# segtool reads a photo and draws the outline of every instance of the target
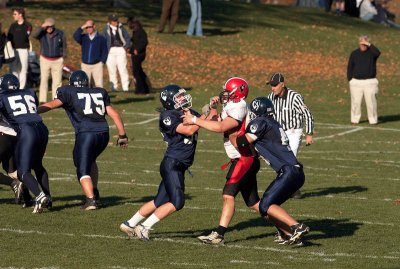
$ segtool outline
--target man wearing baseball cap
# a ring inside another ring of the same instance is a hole
[[[305,127],[306,137],[306,145],[311,145],[313,142],[314,121],[313,116],[305,104],[302,95],[286,86],[284,77],[282,73],[274,73],[266,83],[266,84],[271,86],[271,92],[267,97],[273,102],[276,114],[275,118],[282,126],[283,130],[284,130],[288,140],[287,142],[296,157],[302,140],[304,126]],[[297,198],[301,197],[300,190],[292,197]],[[284,144],[285,142],[285,137],[281,137]]]

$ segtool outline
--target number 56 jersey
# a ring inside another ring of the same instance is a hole
[[[87,132],[108,132],[109,130],[108,124],[105,118],[106,111],[106,107],[110,105],[110,98],[106,90],[102,88],[75,87],[71,86],[63,86],[57,89],[57,97],[63,104],[63,106],[74,128],[76,133]]]
[[[37,108],[38,100],[35,93],[33,89],[26,89],[24,90],[11,90],[3,91],[0,95],[0,109],[5,118],[12,127],[16,130],[19,124],[39,122],[43,121],[37,113]]]

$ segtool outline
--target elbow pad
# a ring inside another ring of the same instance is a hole
[[[236,139],[236,141],[238,148],[246,147],[246,146],[250,145],[250,144],[245,135],[241,135],[243,136],[238,136]]]

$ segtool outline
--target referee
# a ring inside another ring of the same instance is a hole
[[[306,145],[311,145],[313,141],[314,119],[310,111],[304,103],[304,98],[298,93],[285,86],[284,77],[281,73],[274,73],[268,82],[267,80],[267,85],[270,85],[272,92],[267,96],[273,103],[276,115],[275,116],[276,120],[280,123],[288,138],[289,146],[296,157],[302,140],[304,126],[305,127],[306,137]],[[294,194],[293,198],[301,198],[300,190]]]

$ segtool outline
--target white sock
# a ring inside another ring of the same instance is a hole
[[[149,229],[158,222],[161,220],[154,214],[153,214],[147,218],[142,224],[143,227],[144,225],[144,228]]]
[[[146,218],[140,214],[138,210],[135,215],[130,219],[128,220],[129,226],[133,227],[135,226],[144,219]]]

